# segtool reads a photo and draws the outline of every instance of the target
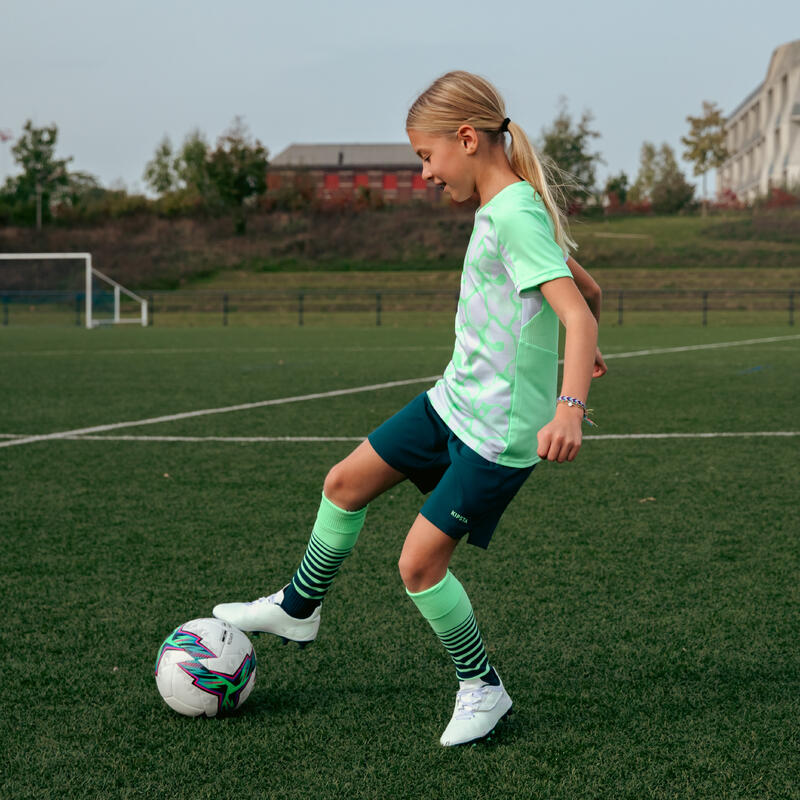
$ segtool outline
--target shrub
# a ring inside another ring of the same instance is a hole
[[[800,204],[800,198],[797,194],[782,188],[776,187],[772,187],[767,196],[764,205],[768,209],[791,208]]]
[[[744,208],[744,205],[734,191],[730,189],[725,189],[718,197],[717,201],[710,205],[712,209],[723,210],[740,210]]]

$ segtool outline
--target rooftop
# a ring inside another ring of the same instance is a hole
[[[282,167],[345,168],[364,167],[392,167],[414,169],[419,168],[419,160],[409,143],[395,144],[362,144],[358,143],[322,144],[301,144],[293,143],[271,160],[271,166]]]
[[[779,46],[773,51],[767,73],[766,79],[762,82],[740,102],[726,118],[726,123],[732,122],[737,115],[748,107],[768,84],[776,80],[783,72],[800,64],[800,38]]]

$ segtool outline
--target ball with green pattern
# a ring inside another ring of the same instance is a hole
[[[251,642],[243,632],[223,621],[212,618],[200,618],[185,623],[174,630],[163,642],[158,652],[155,667],[155,678],[160,695],[171,708],[183,715],[213,717],[219,714],[233,711],[243,703],[253,689],[256,675],[256,657]]]

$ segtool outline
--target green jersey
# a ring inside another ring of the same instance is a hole
[[[456,340],[453,355],[441,379],[427,392],[433,407],[458,438],[489,461],[511,467],[527,467],[537,462],[537,431],[553,418],[555,412],[558,359],[558,318],[538,288],[543,283],[559,277],[572,277],[561,249],[554,239],[552,221],[540,197],[528,182],[517,182],[504,188],[476,212],[474,226],[465,258],[455,325]]]

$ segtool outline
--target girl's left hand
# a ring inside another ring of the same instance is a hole
[[[557,407],[555,417],[537,433],[538,446],[537,451],[540,458],[550,461],[564,462],[573,460],[579,451],[582,440],[582,433],[581,424],[583,420],[583,410],[578,407],[572,407],[562,404]]]
[[[593,367],[592,378],[599,378],[606,374],[607,370],[607,367],[599,348],[596,348],[595,358]]]

